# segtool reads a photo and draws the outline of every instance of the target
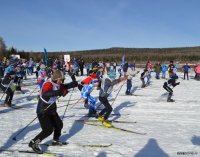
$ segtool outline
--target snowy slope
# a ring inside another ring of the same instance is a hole
[[[58,114],[62,117],[67,104],[71,94],[71,99],[75,101],[70,101],[63,121],[64,125],[62,132],[61,140],[70,142],[70,145],[59,147],[50,147],[42,146],[42,149],[59,154],[56,156],[85,157],[91,157],[95,156],[100,157],[164,157],[168,156],[172,157],[185,156],[200,156],[200,121],[199,117],[200,109],[200,91],[199,93],[200,82],[193,80],[193,72],[189,81],[182,79],[182,74],[179,73],[179,77],[180,85],[174,88],[174,95],[172,98],[177,101],[173,103],[166,103],[167,95],[165,91],[162,87],[165,80],[157,80],[153,78],[150,86],[144,89],[140,89],[141,83],[139,78],[140,74],[133,79],[133,89],[136,96],[125,96],[126,84],[124,84],[114,103],[113,101],[122,83],[116,86],[110,98],[110,103],[113,104],[113,113],[119,113],[120,115],[110,117],[109,119],[131,121],[135,121],[138,123],[114,123],[115,126],[126,129],[148,134],[144,135],[140,135],[97,126],[92,126],[79,122],[74,121],[83,118],[88,111],[84,109],[82,100],[75,105],[74,104],[80,97],[80,93],[77,89],[71,90],[67,96],[59,99],[58,106]],[[41,130],[37,119],[17,137],[17,141],[13,141],[13,137],[36,117],[35,111],[37,104],[36,100],[27,101],[27,97],[36,86],[34,77],[32,75],[29,79],[24,81],[24,84],[31,86],[23,86],[22,90],[26,90],[26,94],[15,94],[13,103],[24,108],[20,109],[0,108],[0,149],[32,150],[26,144]],[[10,152],[1,152],[0,156],[17,156],[21,157],[34,156],[44,156],[46,155],[28,154],[22,153],[15,151],[14,153]],[[112,146],[103,148],[99,147],[83,147],[78,145],[81,144],[112,144]],[[98,97],[98,90],[93,90],[92,96]],[[46,139],[42,142],[51,142],[52,135]],[[71,81],[68,76],[66,82]],[[80,80],[84,77],[79,77],[76,79]],[[36,91],[32,96],[36,97]],[[187,153],[182,155],[178,153]],[[97,98],[97,103],[99,103]]]

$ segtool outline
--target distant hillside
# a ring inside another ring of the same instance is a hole
[[[119,62],[121,62],[122,56],[125,55],[125,60],[129,62],[134,62],[132,61],[141,62],[146,62],[147,60],[156,61],[165,61],[174,60],[182,62],[188,61],[192,62],[196,62],[200,61],[200,46],[196,47],[166,48],[120,48],[116,47],[107,49],[100,49],[92,50],[76,51],[56,52],[48,52],[48,57],[55,58],[57,57],[62,59],[64,54],[70,54],[72,59],[73,58],[83,58],[86,62],[90,62],[94,59],[99,61],[110,62],[114,61]],[[39,53],[33,52],[25,52],[27,57],[27,55],[37,60],[39,60],[44,57],[43,56],[43,52],[37,52]]]

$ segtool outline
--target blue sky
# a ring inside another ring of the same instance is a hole
[[[8,48],[12,46],[19,50],[32,51],[43,51],[43,47],[50,51],[69,51],[98,49],[114,47],[145,48],[185,47],[194,46],[200,46],[200,0],[0,0],[0,35],[4,40]]]

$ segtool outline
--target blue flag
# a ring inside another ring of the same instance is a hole
[[[44,63],[47,67],[47,52],[45,48],[44,49]]]
[[[125,61],[125,55],[123,55],[122,58],[122,65],[124,65]]]

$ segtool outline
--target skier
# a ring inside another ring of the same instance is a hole
[[[81,97],[85,99],[84,107],[87,108],[89,108],[89,112],[88,114],[89,116],[93,114],[96,114],[96,110],[95,108],[96,102],[95,98],[90,95],[91,91],[92,92],[94,86],[95,85],[93,84],[98,82],[97,77],[98,76],[94,73],[93,73],[88,76],[88,77],[81,81],[81,82],[78,86],[78,87],[81,92]],[[88,103],[89,100],[89,105]]]
[[[167,97],[167,102],[174,102],[173,98],[172,100],[171,98],[173,94],[173,92],[172,88],[169,87],[172,86],[173,86],[173,88],[177,85],[179,85],[181,83],[179,82],[176,83],[176,82],[178,78],[179,77],[175,74],[173,74],[171,78],[166,82],[164,83],[163,87],[168,93],[169,91],[168,99]]]
[[[4,76],[5,65],[3,61],[0,61],[0,81]]]
[[[171,78],[173,74],[173,71],[175,67],[172,60],[171,62],[170,60],[170,64],[168,66],[168,70],[169,78]]]
[[[58,96],[63,96],[63,97],[68,93],[68,89],[72,88],[77,87],[77,82],[73,82],[68,84],[61,84],[62,78],[62,73],[58,70],[53,73],[53,74],[51,78],[44,83],[42,87],[40,96],[37,107],[37,115],[42,131],[34,138],[30,141],[29,145],[36,153],[41,154],[43,153],[39,146],[38,146],[41,141],[46,138],[54,132],[53,138],[52,145],[61,145],[64,143],[58,140],[61,135],[61,131],[63,127],[63,123],[59,116],[57,112],[57,109],[56,100]]]
[[[148,70],[146,69],[144,69],[144,70],[141,74],[140,80],[142,81],[142,85],[141,88],[145,88],[146,86],[145,82],[145,78],[146,78],[148,74]]]
[[[126,77],[126,75],[128,68],[129,65],[127,61],[123,66],[124,77],[125,75]]]
[[[135,77],[136,74],[140,72],[138,71],[139,72],[134,71],[134,64],[129,64],[129,67],[128,67],[126,75],[127,75],[127,89],[125,94],[128,95],[132,95],[131,91],[132,85],[132,78]]]
[[[99,99],[102,104],[103,104],[105,108],[98,114],[96,118],[101,121],[104,126],[107,127],[113,127],[111,126],[113,125],[108,122],[107,121],[108,118],[113,109],[112,108],[108,100],[108,96],[109,96],[112,90],[114,85],[124,80],[125,78],[114,79],[116,78],[116,74],[115,72],[111,70],[110,73],[106,74],[104,74],[102,79],[100,92],[99,93]]]
[[[0,87],[4,92],[5,94],[6,92],[6,98],[4,103],[3,106],[7,107],[11,107],[12,105],[12,101],[14,94],[15,88],[16,88],[14,84],[12,83],[14,83],[15,73],[14,71],[10,71],[10,72],[6,74],[0,85]]]
[[[146,85],[149,85],[150,84],[151,74],[152,70],[153,72],[153,67],[151,62],[149,61],[147,61],[145,68],[148,70],[147,81]]]
[[[187,76],[187,80],[189,80],[188,74],[190,67],[188,64],[187,62],[183,67],[184,77],[184,81],[186,76]]]
[[[160,74],[162,69],[161,66],[160,62],[157,62],[154,68],[156,69],[154,70],[156,74],[156,79],[160,79]]]
[[[19,64],[16,68],[16,75],[14,79],[14,83],[16,83],[16,91],[21,91],[21,82],[23,79],[23,74],[21,68],[21,67]]]
[[[199,81],[200,79],[200,65],[198,64],[194,67],[195,75],[195,79]]]
[[[46,69],[45,71],[46,67],[44,64],[41,64],[40,67],[40,71],[38,73],[38,79],[37,79],[39,86],[40,90],[41,90],[43,83],[44,83],[47,76]]]
[[[162,77],[164,79],[166,79],[166,75],[167,67],[164,63],[161,65]]]

